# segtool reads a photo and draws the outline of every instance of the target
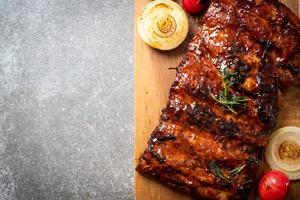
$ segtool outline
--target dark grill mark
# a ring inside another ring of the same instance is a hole
[[[219,131],[221,134],[227,137],[232,137],[236,136],[239,132],[240,131],[237,125],[234,123],[230,121],[218,121],[217,124]]]
[[[189,107],[188,111],[189,119],[188,119],[190,123],[194,125],[207,127],[211,126],[212,123],[215,118],[215,116],[213,112],[208,108],[198,104],[193,104]]]
[[[149,146],[148,144],[148,150],[160,163],[164,163],[165,161],[165,159],[161,157],[158,153],[153,150],[154,146],[154,142],[151,142]]]
[[[157,134],[156,139],[160,141],[171,140],[175,140],[176,138],[177,137],[171,134],[166,134],[168,135],[158,135]]]
[[[280,67],[281,67],[281,68],[289,70],[292,74],[296,76],[297,75],[298,75],[300,70],[299,67],[295,66],[296,65],[285,63],[287,64],[282,64],[277,66]]]
[[[259,104],[258,111],[258,115],[260,119],[260,121],[264,123],[267,127],[272,128],[276,126],[277,122],[277,114],[278,108],[275,96],[276,94],[272,93],[268,93],[270,94],[263,94],[259,95],[258,100],[258,106]]]

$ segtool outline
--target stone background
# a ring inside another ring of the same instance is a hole
[[[113,200],[133,199],[133,54],[133,1],[127,0],[20,0],[0,0],[0,155],[0,200],[61,199],[90,199]]]

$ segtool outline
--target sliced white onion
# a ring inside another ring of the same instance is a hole
[[[287,174],[290,180],[300,179],[300,128],[291,126],[287,127],[281,128],[273,132],[270,138],[269,143],[266,149],[265,157],[271,169],[279,170]]]
[[[147,4],[142,11],[137,21],[138,32],[145,43],[154,48],[162,50],[167,50],[174,49],[182,43],[186,37],[188,32],[188,20],[186,15],[182,8],[178,4],[173,1],[169,0],[155,0]]]

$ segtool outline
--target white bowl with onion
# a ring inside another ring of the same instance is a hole
[[[278,129],[274,132],[272,134],[269,140],[269,143],[266,149],[265,157],[271,169],[279,170],[283,172],[288,176],[290,180],[295,180],[300,179],[300,128],[292,126],[289,126]]]
[[[152,1],[145,6],[137,20],[137,24],[138,32],[143,41],[150,46],[157,49],[164,50],[170,50],[175,48],[179,46],[185,39],[187,35],[188,31],[188,20],[186,15],[182,8],[178,4],[173,1],[169,0],[156,0]]]

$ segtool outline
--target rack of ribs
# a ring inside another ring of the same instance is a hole
[[[150,136],[146,149],[140,158],[136,170],[141,174],[154,179],[178,191],[191,195],[197,199],[219,199],[223,200],[246,199],[254,182],[257,171],[263,159],[263,153],[268,141],[269,134],[275,128],[278,111],[288,88],[296,79],[300,69],[300,21],[291,11],[277,0],[212,0],[206,12],[199,22],[199,29],[188,45],[188,50],[184,58],[176,69],[176,78],[170,90],[167,105],[163,110],[158,125]]]

